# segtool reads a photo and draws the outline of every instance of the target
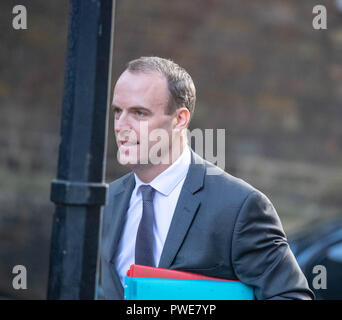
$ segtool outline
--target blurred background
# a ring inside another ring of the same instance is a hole
[[[328,14],[328,30],[314,30],[312,26],[314,1],[280,0],[257,0],[253,1],[223,0],[164,1],[156,0],[118,0],[116,10],[113,67],[113,84],[129,60],[145,55],[154,55],[170,58],[185,68],[191,74],[197,88],[197,105],[190,129],[226,128],[226,171],[244,179],[265,193],[272,201],[282,221],[285,231],[289,234],[342,216],[342,127],[341,123],[342,79],[342,16],[338,1],[328,0],[324,1]],[[0,214],[0,296],[13,299],[46,299],[51,229],[54,206],[50,201],[50,184],[56,173],[60,138],[59,134],[68,26],[69,4],[68,0],[32,0],[28,1],[2,0],[0,4]],[[112,181],[127,171],[117,164],[112,122],[113,118],[110,113],[109,124],[106,181]],[[12,8],[18,4],[26,5],[28,30],[13,30],[12,25]],[[25,265],[28,273],[28,290],[12,289],[13,267],[19,264]]]

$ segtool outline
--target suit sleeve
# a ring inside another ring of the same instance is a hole
[[[261,193],[257,191],[252,191],[242,204],[235,223],[232,244],[232,260],[235,272],[238,278],[243,282],[254,287],[255,291],[255,295],[257,299],[314,299],[314,295],[308,286],[307,281],[298,264],[289,246],[279,218],[271,202]]]

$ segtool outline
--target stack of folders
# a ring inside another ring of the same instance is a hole
[[[253,288],[244,284],[239,281],[223,279],[205,276],[199,274],[160,268],[137,265],[131,265],[125,278],[124,293],[125,300],[254,300],[254,295]]]

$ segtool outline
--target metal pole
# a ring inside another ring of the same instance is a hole
[[[112,46],[114,23],[115,0],[71,0],[71,5],[64,93],[61,126],[61,140],[59,155],[57,179],[52,181],[51,188],[51,200],[56,204],[51,241],[50,262],[48,290],[48,299],[94,299],[96,282],[96,271],[98,259],[99,232],[101,221],[101,210],[106,198],[107,186],[104,182],[107,123],[107,115],[110,91],[110,77]]]

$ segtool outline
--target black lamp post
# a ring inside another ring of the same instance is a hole
[[[61,140],[59,155],[57,179],[52,181],[51,190],[51,199],[56,205],[56,210],[54,215],[51,245],[48,293],[48,299],[94,299],[96,284],[96,272],[98,261],[99,234],[101,222],[101,209],[105,202],[107,186],[104,182],[107,123],[107,115],[110,91],[110,77],[114,22],[115,0],[70,0],[71,5],[64,93],[61,126]]]

